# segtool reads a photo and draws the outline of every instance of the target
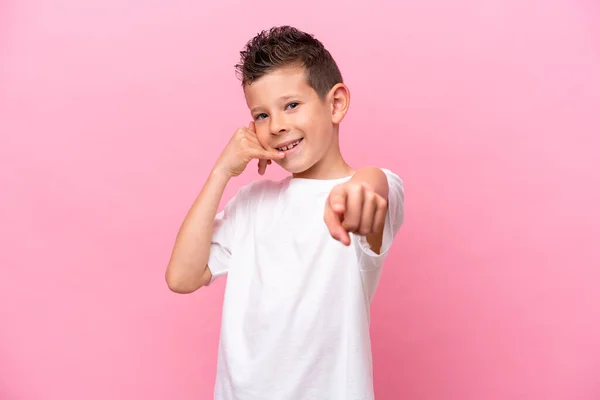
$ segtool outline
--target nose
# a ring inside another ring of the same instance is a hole
[[[272,135],[279,135],[288,131],[287,125],[285,120],[283,117],[279,116],[272,115],[271,117],[270,124],[270,130]]]

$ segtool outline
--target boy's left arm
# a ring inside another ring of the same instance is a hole
[[[350,244],[349,232],[365,236],[371,248],[375,253],[379,254],[382,244],[384,228],[388,206],[389,185],[386,175],[380,168],[372,167],[367,167],[361,169],[354,174],[350,180],[333,188],[326,203],[324,218],[326,224],[332,237],[347,246]]]

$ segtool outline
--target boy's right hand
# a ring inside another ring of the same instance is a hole
[[[259,159],[258,167],[259,174],[263,175],[268,164],[273,160],[283,159],[285,156],[284,152],[270,151],[263,148],[259,142],[256,134],[254,122],[250,122],[248,128],[244,127],[239,128],[232,137],[224,149],[216,163],[215,169],[223,172],[231,177],[237,176],[241,174],[252,159]]]

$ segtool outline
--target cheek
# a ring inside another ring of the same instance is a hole
[[[293,125],[302,130],[306,133],[309,131],[314,121],[309,112],[304,112],[306,113],[298,113],[295,117],[293,121]]]
[[[327,119],[322,116],[317,116],[319,117],[312,119],[310,127],[312,137],[320,142],[327,141],[330,139],[331,130]]]
[[[302,127],[306,134],[316,139],[316,138],[321,137],[327,133],[327,129],[328,123],[327,115],[322,110],[318,109],[319,110],[312,110],[309,112],[305,113],[297,119],[298,125]]]
[[[256,132],[257,139],[259,143],[263,148],[267,148],[269,142],[270,136],[270,135],[267,128],[257,128],[257,134]]]

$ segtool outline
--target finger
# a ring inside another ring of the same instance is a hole
[[[350,239],[348,234],[342,226],[341,220],[341,216],[337,214],[328,206],[326,206],[324,217],[324,221],[332,237],[337,240],[346,245],[350,245]]]
[[[259,159],[258,164],[258,172],[260,175],[264,175],[267,167],[267,160],[263,159]]]
[[[379,233],[383,232],[385,225],[385,219],[386,221],[388,207],[387,206],[387,201],[383,198],[379,197],[377,200],[377,209],[374,216],[373,227],[373,232]]]
[[[347,195],[347,191],[341,187],[337,188],[334,188],[329,195],[329,199],[328,203],[331,208],[334,212],[338,214],[342,214],[346,209]]]
[[[255,124],[255,122],[254,121],[250,121],[249,124],[248,128],[251,132],[256,133]]]
[[[362,216],[363,203],[364,199],[364,188],[361,186],[355,186],[348,188],[347,207],[344,213],[344,220],[343,225],[346,230],[350,232],[357,232],[360,225],[360,220]]]
[[[271,165],[272,161],[273,160],[268,159],[270,160],[267,160],[267,164],[270,165]]]
[[[340,237],[339,241],[343,244],[347,246],[349,246],[351,242],[350,236],[349,235],[347,231],[342,228],[342,229],[340,232]]]
[[[375,214],[377,210],[377,199],[375,193],[371,192],[367,192],[364,196],[363,208],[358,230],[359,234],[364,236],[372,233],[373,225],[375,218]]]
[[[246,138],[251,142],[255,144],[256,144],[262,148],[262,146],[258,140],[256,133],[248,129],[245,130],[246,136]]]
[[[284,158],[285,157],[285,153],[281,152],[264,150],[265,149],[253,147],[255,148],[253,148],[249,149],[249,155],[253,158],[257,159],[274,160],[279,160]]]

